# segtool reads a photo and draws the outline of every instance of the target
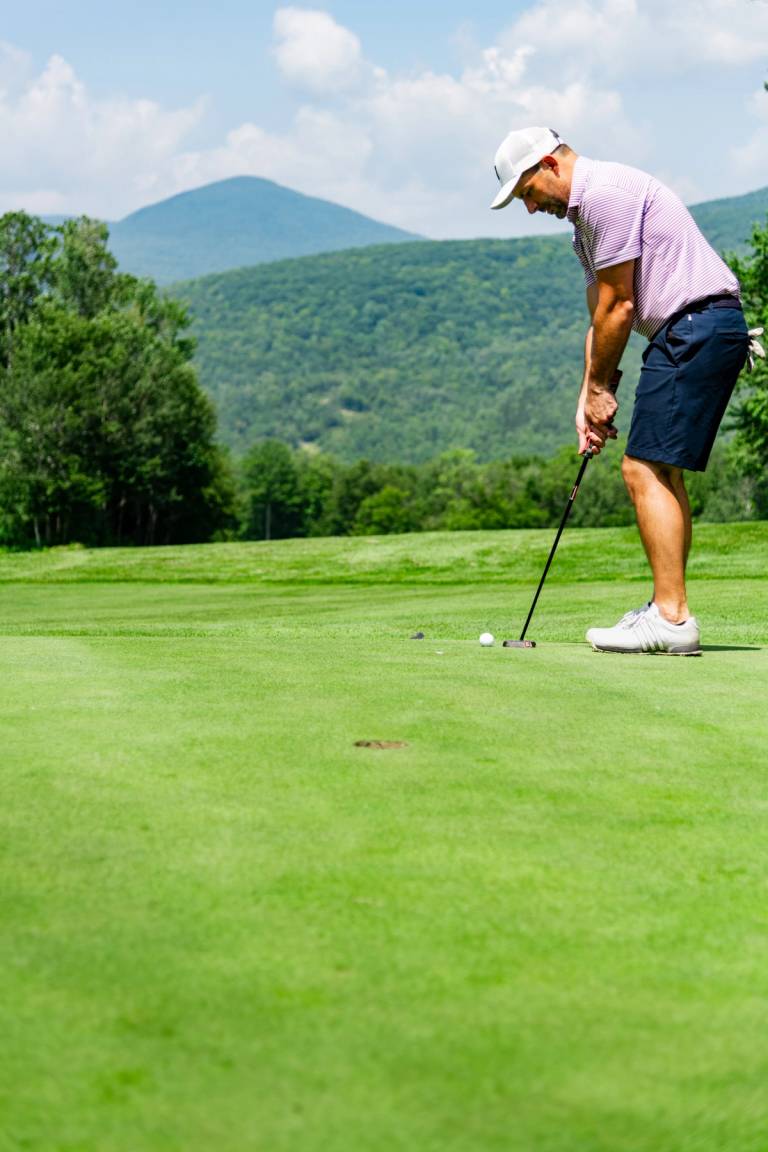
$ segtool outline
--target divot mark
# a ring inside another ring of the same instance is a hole
[[[359,740],[354,742],[354,746],[358,747],[374,749],[394,749],[403,748],[408,746],[407,742],[403,741],[371,740]]]

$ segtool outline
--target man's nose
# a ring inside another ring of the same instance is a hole
[[[529,214],[535,214],[538,210],[538,205],[533,201],[527,198],[525,202],[527,210]]]

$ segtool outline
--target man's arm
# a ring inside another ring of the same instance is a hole
[[[634,308],[634,261],[628,261],[598,272],[596,282],[587,288],[587,300],[592,320],[585,344],[585,371],[576,417],[580,453],[590,446],[597,453],[608,438],[614,438],[617,432],[610,426],[618,407],[613,392],[613,379],[631,331]]]
[[[584,411],[591,368],[591,353],[593,334],[592,322],[587,331],[584,349],[584,372],[578,401],[575,421],[578,435],[578,448],[579,454],[583,454],[588,446],[585,418]],[[598,287],[596,282],[586,288],[587,303],[591,321],[597,304],[598,296]]]

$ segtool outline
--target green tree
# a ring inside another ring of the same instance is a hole
[[[302,520],[301,536],[330,536],[328,521],[331,497],[338,474],[342,467],[334,457],[320,453],[312,455],[303,450],[295,456],[297,469]]]
[[[254,445],[244,458],[242,466],[245,512],[243,520],[243,534],[246,538],[267,540],[295,536],[301,528],[301,496],[298,470],[291,451],[287,445],[275,440],[265,440]]]
[[[573,526],[615,527],[634,523],[634,511],[621,474],[623,442],[608,444],[604,452],[592,460],[588,466],[579,496],[574,504],[570,519]],[[537,501],[546,511],[548,523],[553,525],[559,522],[580,465],[580,459],[574,446],[566,446],[543,464]]]
[[[385,484],[379,491],[365,498],[359,506],[354,526],[354,534],[362,535],[395,534],[418,530],[411,498],[408,493],[392,484]]]
[[[425,522],[429,528],[469,529],[478,527],[473,498],[476,492],[478,483],[478,467],[475,452],[457,449],[443,453],[426,467],[422,482]]]
[[[202,541],[234,524],[234,489],[220,449],[215,442],[216,419],[212,404],[200,388],[194,370],[184,350],[147,327],[134,313],[104,313],[92,321],[100,349],[95,373],[99,381],[97,423],[98,461],[101,472],[110,476],[109,535],[119,541],[125,537],[145,543]]]
[[[759,516],[768,516],[768,485],[765,480],[768,473],[768,364],[757,357],[753,371],[742,376],[741,401],[736,410],[737,446],[743,471],[754,480],[755,510]],[[731,263],[741,283],[743,301],[749,326],[768,328],[768,217],[764,226],[756,226],[752,231],[750,255],[743,259],[734,258]]]
[[[153,284],[120,274],[107,246],[107,227],[86,217],[53,230],[20,212],[0,218],[0,539],[17,543],[62,543],[74,538],[89,543],[124,542],[148,543],[207,539],[234,526],[234,489],[225,458],[215,442],[215,417],[212,405],[199,386],[191,360],[195,346],[186,332],[189,320],[181,303],[161,297]]]
[[[699,520],[713,522],[729,522],[750,520],[759,518],[759,507],[761,492],[761,477],[749,475],[744,469],[743,452],[737,441],[724,442],[719,441],[715,444],[706,472],[691,473],[687,478],[687,485],[693,517]]]
[[[162,341],[127,312],[103,312],[89,319],[50,300],[40,302],[32,319],[15,333],[13,370],[7,372],[0,393],[0,490],[6,536],[15,542],[62,543],[74,538],[88,543],[149,543],[205,540],[231,522],[234,497],[221,454],[214,441],[215,415],[183,354]]]
[[[56,256],[51,265],[50,276],[53,297],[65,307],[84,317],[93,317],[113,304],[128,285],[132,283],[132,278],[120,276],[117,272],[117,261],[108,249],[108,227],[101,222],[85,217],[67,221],[54,231],[57,244]]]
[[[0,218],[0,366],[8,368],[12,360],[13,340],[17,328],[29,319],[38,300],[49,284],[55,244],[50,231],[42,221],[23,212],[7,213]]]
[[[381,466],[375,465],[364,459],[337,471],[326,504],[324,519],[326,530],[329,535],[347,535],[354,532],[354,527],[360,507],[366,499],[375,495],[383,485]]]
[[[83,402],[85,385],[80,371],[81,359],[87,339],[84,322],[60,309],[49,306],[44,323],[38,313],[35,320],[16,328],[12,370],[6,371],[0,393],[0,503],[3,509],[3,536],[7,543],[26,544],[31,537],[37,545],[64,542],[73,530],[80,539],[84,524],[97,516],[105,497],[100,475],[89,467],[88,452],[87,405]]]

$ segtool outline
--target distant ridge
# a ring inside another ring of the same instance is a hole
[[[151,278],[164,285],[259,264],[374,245],[424,240],[418,235],[386,225],[339,205],[302,194],[265,179],[245,176],[232,178],[187,191],[141,209],[110,225],[110,245],[124,271]],[[710,242],[719,252],[745,253],[754,223],[762,223],[768,214],[768,186],[746,194],[696,204],[689,208]],[[48,224],[59,225],[67,216],[42,217]]]
[[[691,206],[689,210],[712,246],[719,252],[742,254],[746,252],[754,224],[764,224],[768,213],[768,186],[746,194],[710,201]]]
[[[377,244],[398,243],[421,238],[325,200],[310,197],[261,178],[245,176],[228,179],[182,193],[139,210],[110,226],[110,246],[123,270],[141,276],[147,276],[162,284],[278,260]]]

